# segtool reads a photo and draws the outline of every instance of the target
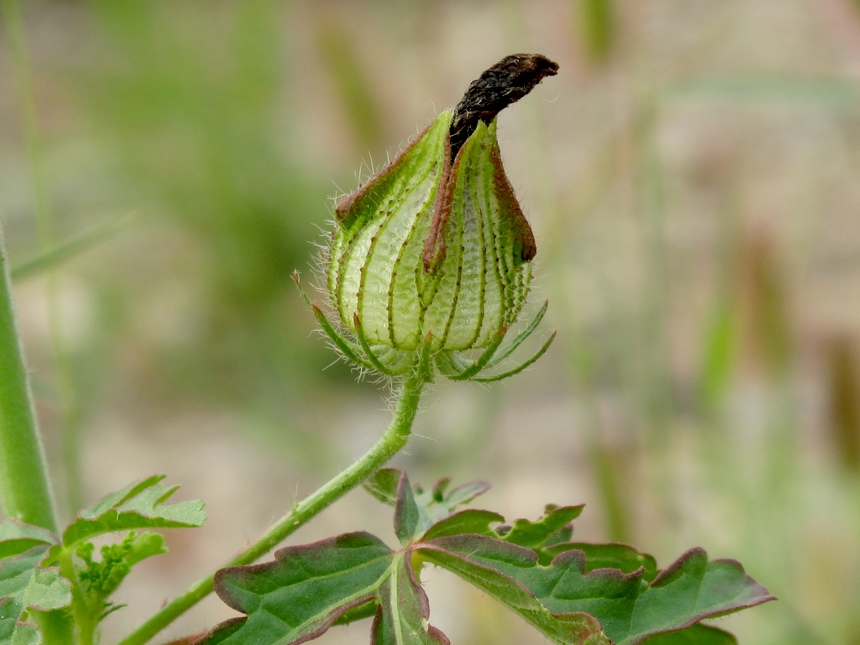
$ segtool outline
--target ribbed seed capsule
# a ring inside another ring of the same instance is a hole
[[[336,222],[327,259],[327,283],[330,300],[342,323],[358,341],[335,337],[337,346],[364,365],[394,376],[414,367],[418,353],[429,350],[441,371],[453,378],[472,378],[489,365],[509,326],[517,320],[528,292],[531,275],[530,262],[536,254],[535,239],[505,174],[496,137],[495,115],[505,106],[524,95],[546,75],[554,74],[557,65],[538,55],[514,55],[503,60],[475,81],[457,109],[443,112],[397,158],[357,190],[341,199],[335,208]],[[487,349],[476,361],[457,352]]]

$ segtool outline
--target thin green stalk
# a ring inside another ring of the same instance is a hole
[[[402,382],[390,425],[377,443],[363,456],[308,497],[294,506],[290,513],[274,524],[257,540],[219,568],[251,564],[257,560],[338,499],[364,482],[406,445],[418,407],[421,392],[426,381],[426,371],[420,367]],[[193,584],[125,638],[117,645],[143,645],[182,614],[213,591],[214,571]]]
[[[11,283],[5,247],[0,229],[0,509],[4,516],[57,532],[57,522],[44,452],[38,431],[29,383],[11,301]],[[71,622],[63,612],[35,612],[34,617],[39,624],[46,642],[71,643],[73,631]]]
[[[76,645],[95,645],[95,634],[98,624],[98,619],[94,620],[92,612],[88,604],[86,595],[74,565],[72,552],[64,547],[60,552],[58,559],[61,573],[66,579],[72,582],[71,591],[73,597],[71,611],[76,627],[77,638]]]
[[[32,401],[27,370],[25,366],[11,302],[11,285],[5,247],[0,233],[0,347],[0,505],[5,516],[57,532],[57,526],[44,453],[38,432]]]

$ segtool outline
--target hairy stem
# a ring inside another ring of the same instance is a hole
[[[11,289],[5,248],[0,235],[0,327],[0,505],[5,516],[57,532],[57,525],[43,449],[38,433],[27,372],[15,322],[11,299]]]
[[[11,298],[11,285],[5,248],[0,230],[0,509],[5,517],[57,532],[57,523],[44,453],[33,408],[29,382],[15,321]],[[62,611],[34,612],[34,618],[39,624],[46,642],[71,643],[73,636],[72,624]]]
[[[35,219],[41,253],[55,246],[55,227],[50,205],[48,181],[43,160],[42,143],[22,15],[19,0],[0,0],[0,7],[7,37],[10,45],[20,106],[22,127],[26,143]],[[58,275],[52,271],[47,276],[48,316],[51,346],[56,368],[56,387],[59,404],[61,451],[65,478],[64,495],[70,513],[75,513],[81,505],[82,493],[82,481],[80,463],[80,411],[74,391],[72,368],[61,334],[62,314],[60,310]]]
[[[377,443],[364,455],[308,497],[294,506],[289,513],[269,528],[263,535],[220,568],[250,564],[264,555],[307,522],[338,499],[361,484],[387,462],[407,444],[426,377],[424,370],[418,368],[402,382],[390,425]],[[213,591],[214,572],[193,584],[125,638],[117,645],[142,645],[186,611]]]

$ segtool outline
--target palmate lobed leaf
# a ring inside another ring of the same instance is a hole
[[[59,575],[59,568],[41,568],[37,566],[44,555],[47,547],[43,545],[4,560],[0,564],[0,643],[11,643],[15,645],[27,645],[40,643],[41,639],[36,625],[29,620],[29,612],[33,610],[49,611],[69,606],[72,600],[70,583]]]
[[[105,497],[91,507],[80,512],[77,519],[68,526],[63,533],[62,542],[66,547],[101,534],[125,530],[155,528],[187,528],[200,526],[206,519],[202,500],[192,500],[168,504],[167,500],[175,493],[178,487],[166,487],[158,484],[164,479],[164,475],[155,475],[129,485],[122,489]]]

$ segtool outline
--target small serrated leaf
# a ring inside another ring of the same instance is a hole
[[[351,609],[363,605],[374,596],[388,575],[394,553],[379,539],[363,531],[343,535],[308,545],[284,548],[276,552],[274,561],[256,565],[232,567],[219,571],[215,579],[215,591],[226,604],[248,615],[247,619],[233,620],[218,626],[203,642],[207,644],[218,643],[268,645],[285,645],[304,642],[323,634],[339,616]]]
[[[150,557],[167,553],[167,549],[164,545],[164,536],[154,533],[145,532],[135,538],[131,545],[131,549],[126,558],[126,562],[131,566],[133,566],[141,561]]]
[[[67,547],[101,534],[122,530],[157,528],[179,528],[198,527],[205,521],[206,516],[203,510],[204,503],[198,499],[168,504],[166,503],[179,487],[166,487],[158,484],[165,476],[156,475],[132,484],[121,490],[107,496],[91,507],[80,512],[77,519],[68,526],[63,534],[63,545]]]
[[[4,518],[0,524],[0,559],[21,554],[36,546],[44,544],[50,545],[58,543],[58,538],[51,532],[43,528],[26,524],[11,518]]]
[[[433,488],[428,492],[421,490],[416,490],[415,496],[418,503],[426,508],[428,516],[437,519],[448,515],[460,507],[470,502],[490,489],[490,483],[480,480],[465,483],[449,490],[450,479],[445,478],[437,481]]]
[[[47,568],[36,567],[33,572],[32,578],[24,591],[23,598],[24,607],[44,611],[49,611],[69,606],[71,602],[71,583],[61,576],[58,568],[53,567]]]
[[[58,568],[42,568],[38,566],[45,553],[47,546],[37,546],[24,553],[6,559],[0,562],[0,643],[23,643],[38,642],[39,635],[34,625],[21,619],[31,610],[49,611],[69,606],[71,602],[71,585],[68,580],[60,576]]]
[[[467,534],[473,534],[490,535],[494,533],[490,526],[504,521],[504,516],[491,511],[472,509],[467,509],[453,514],[431,526],[422,537],[423,541],[445,536]]]
[[[503,540],[522,546],[534,549],[540,549],[567,528],[573,520],[577,518],[582,512],[584,505],[557,507],[549,504],[545,509],[545,515],[535,522],[525,519],[518,519],[502,537]]]
[[[491,486],[486,482],[478,480],[449,489],[450,479],[444,478],[437,481],[430,490],[416,484],[412,489],[412,495],[423,516],[431,523],[436,522],[450,515],[459,507],[471,501],[488,490]],[[378,500],[391,506],[396,506],[398,497],[398,487],[405,474],[401,469],[385,468],[378,471],[364,484],[364,488]]]

